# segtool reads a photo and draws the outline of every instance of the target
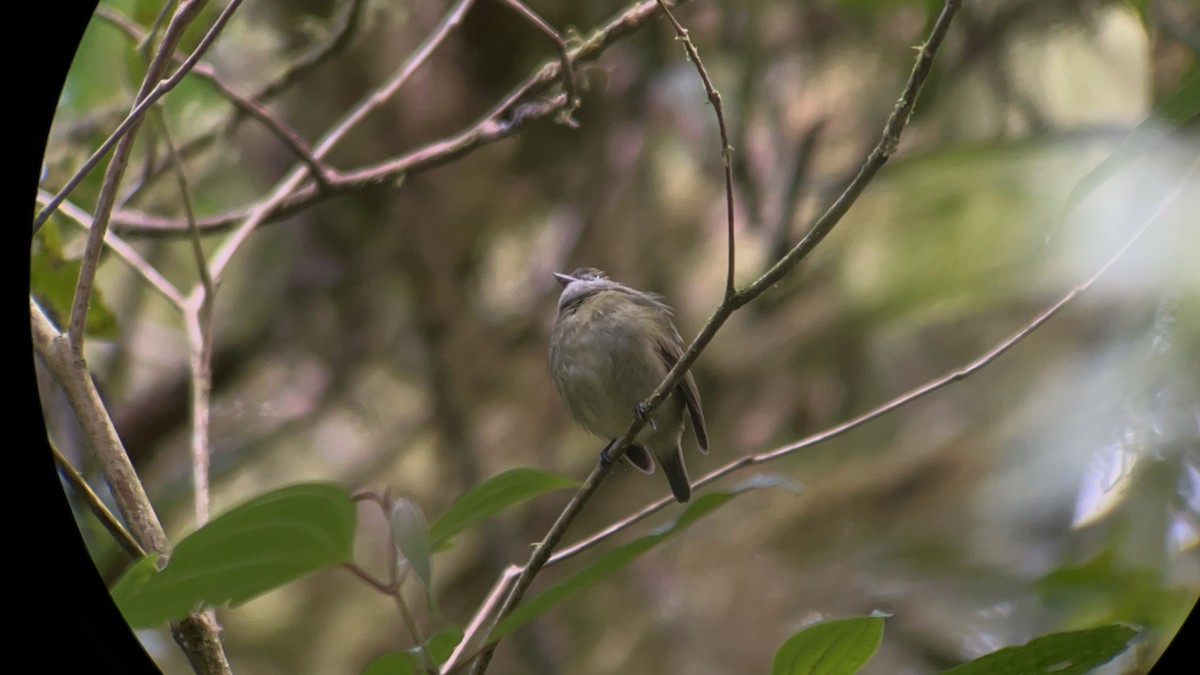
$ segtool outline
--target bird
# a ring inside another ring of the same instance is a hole
[[[685,410],[701,452],[708,454],[708,439],[699,393],[692,374],[688,372],[647,420],[641,403],[657,387],[682,356],[683,342],[672,320],[673,312],[659,294],[642,292],[613,281],[602,270],[586,266],[569,274],[553,273],[562,288],[549,345],[549,368],[559,394],[574,420],[591,433],[609,442],[601,452],[601,463],[608,468],[608,449],[624,432],[634,415],[646,422],[622,457],[643,473],[654,474],[656,463],[661,466],[675,499],[682,504],[690,500],[691,488],[682,452]]]

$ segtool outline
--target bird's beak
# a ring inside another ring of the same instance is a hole
[[[569,275],[559,273],[555,272],[554,276],[560,284],[564,288],[573,281],[575,281],[575,279]]]

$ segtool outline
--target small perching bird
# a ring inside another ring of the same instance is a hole
[[[640,292],[608,279],[606,273],[594,268],[581,268],[568,275],[554,273],[563,288],[558,305],[558,314],[550,339],[549,358],[551,375],[564,402],[574,419],[591,433],[610,441],[601,454],[602,461],[607,462],[607,451],[636,415],[643,415],[639,404],[652,393],[680,358],[684,343],[671,319],[672,311],[657,294]],[[701,403],[694,379],[690,371],[652,414],[623,457],[645,474],[654,474],[656,461],[663,468],[676,501],[687,502],[692,492],[680,447],[686,408],[700,449],[706,455],[708,443]]]

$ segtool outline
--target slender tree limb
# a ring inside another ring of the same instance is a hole
[[[720,93],[713,85],[687,29],[679,22],[664,0],[657,0],[658,4],[676,32],[678,41],[682,41],[689,60],[693,63],[701,80],[709,102],[712,106],[717,120],[722,148],[722,159],[725,180],[727,215],[727,269],[724,302],[728,301],[735,293],[735,203],[734,205],[732,146],[730,142]]]
[[[91,488],[86,481],[51,440],[49,444],[56,463],[66,480],[71,484],[72,488],[84,501],[89,509],[131,559],[139,560],[145,556],[145,551]]]
[[[180,199],[192,234],[190,241],[200,280],[198,302],[187,302],[184,307],[184,325],[189,345],[191,423],[191,445],[194,508],[197,527],[208,522],[210,514],[210,500],[209,479],[211,460],[209,446],[210,398],[212,383],[212,305],[215,289],[202,246],[200,234],[196,224],[189,187],[182,161],[175,148],[165,117],[159,110],[164,142],[180,194]]]
[[[929,74],[932,61],[961,4],[961,0],[947,0],[925,44],[920,47],[916,62],[893,113],[885,126],[881,140],[870,154],[857,175],[839,198],[815,224],[806,237],[769,271],[742,291],[727,293],[718,307],[677,363],[651,395],[639,405],[642,415],[633,418],[625,433],[610,446],[610,460],[618,461],[645,422],[677,384],[732,313],[757,297],[789,271],[821,241],[846,213],[888,158],[894,153],[922,85]],[[561,513],[543,541],[537,546],[492,623],[493,627],[513,611],[573,521],[604,478],[604,469],[598,464]],[[486,671],[497,644],[493,642],[483,650],[473,664],[471,675],[480,675]]]
[[[134,248],[110,230],[105,236],[104,243],[135,272],[140,275],[171,304],[181,310],[185,301],[182,293]],[[93,227],[90,215],[69,201],[65,200],[60,205],[59,212],[85,229]],[[37,198],[39,203],[48,203],[53,195],[43,190],[39,190]]]
[[[520,101],[539,93],[542,89],[561,78],[562,66],[557,58],[544,63],[468,129],[395,158],[347,172],[331,180],[329,189],[322,191],[310,184],[295,190],[288,196],[265,211],[263,223],[286,219],[324,200],[362,190],[395,184],[402,176],[435,168],[469,153],[484,145],[508,138],[530,124],[559,114],[567,102],[565,95],[518,105]],[[597,59],[609,46],[644,26],[657,10],[657,0],[642,0],[621,11],[601,27],[595,30],[572,51],[571,62],[576,64]],[[116,215],[114,223],[119,231],[132,236],[178,236],[187,232],[187,224],[180,220],[124,210]],[[217,215],[198,218],[198,226],[206,233],[228,230],[251,215],[264,200]],[[686,0],[681,0],[675,6],[683,5]]]
[[[359,566],[354,563],[343,563],[342,567],[348,571],[381,594],[390,595],[394,594],[398,590],[392,583],[381,581]]]
[[[33,231],[37,231],[49,216],[112,149],[115,155],[108,165],[118,179],[123,173],[136,131],[150,107],[180,82],[205,53],[243,0],[231,0],[189,57],[168,79],[158,80],[182,35],[184,27],[193,19],[205,2],[201,0],[184,0],[170,23],[137,97],[135,106],[117,128],[84,163],[51,200],[34,218]],[[96,221],[106,229],[115,194],[98,203]],[[105,197],[102,185],[101,197]],[[110,182],[106,176],[105,185]]]
[[[271,100],[300,81],[321,65],[348,47],[360,22],[365,0],[349,0],[347,8],[339,20],[329,39],[295,60],[273,81],[262,87],[252,98],[258,100]]]
[[[565,93],[567,98],[567,104],[565,109],[566,119],[569,119],[570,112],[578,106],[579,100],[575,74],[567,44],[560,34],[535,12],[520,0],[501,0],[552,41],[559,53]],[[570,126],[578,126],[572,122]]]

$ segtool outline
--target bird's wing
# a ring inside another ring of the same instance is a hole
[[[677,387],[677,391],[682,395],[689,413],[692,422],[692,426],[702,453],[707,454],[708,450],[708,441],[705,422],[697,387],[691,372],[689,370]],[[657,340],[657,351],[662,358],[668,370],[674,367],[682,355],[681,342],[676,333],[676,340],[662,339]]]

